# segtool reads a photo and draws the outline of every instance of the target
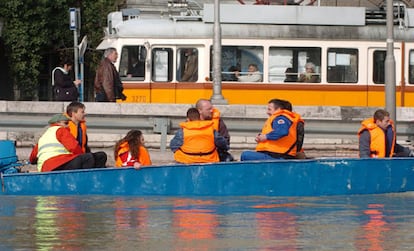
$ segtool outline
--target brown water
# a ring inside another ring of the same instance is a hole
[[[397,194],[352,196],[304,197],[201,197],[193,198],[171,197],[123,197],[99,196],[36,197],[0,196],[0,250],[365,250],[375,251],[382,250],[414,250],[414,193]]]

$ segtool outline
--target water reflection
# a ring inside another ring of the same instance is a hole
[[[414,244],[412,237],[412,228],[414,216],[414,198],[412,194],[404,194],[372,196],[286,198],[270,197],[229,197],[207,198],[143,197],[77,196],[55,197],[28,197],[2,196],[0,207],[0,250],[94,250],[98,249],[113,250],[286,250],[318,250],[322,247],[326,250],[366,250],[370,251],[389,250],[410,250]]]

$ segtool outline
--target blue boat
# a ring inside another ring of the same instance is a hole
[[[1,195],[78,195],[165,196],[316,196],[391,193],[414,191],[414,158],[376,159],[334,158],[325,159],[295,160],[287,160],[236,162],[202,164],[153,166],[136,170],[132,168],[108,168],[41,173],[23,173],[1,174]]]

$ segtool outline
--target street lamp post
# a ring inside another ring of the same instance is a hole
[[[221,38],[220,15],[220,0],[214,0],[214,21],[213,34],[214,38],[213,43],[213,94],[210,101],[214,104],[228,104],[227,100],[225,100],[222,94],[221,81]]]
[[[395,94],[396,86],[395,62],[394,51],[394,35],[393,31],[394,27],[393,6],[393,0],[387,0],[387,10],[386,14],[387,20],[386,24],[387,30],[387,37],[386,41],[387,47],[387,52],[385,62],[385,91],[386,109],[390,114],[390,118],[396,122],[396,92]]]

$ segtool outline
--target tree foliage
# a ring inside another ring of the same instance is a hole
[[[14,0],[12,1],[0,1],[0,14],[4,24],[2,36],[5,46],[5,52],[10,65],[10,74],[12,78],[14,87],[20,92],[20,100],[36,100],[39,87],[39,76],[45,66],[42,60],[49,55],[73,53],[73,32],[69,30],[69,7],[76,7],[80,9],[82,16],[80,38],[87,34],[89,42],[89,48],[95,48],[104,34],[103,29],[106,25],[106,19],[109,12],[114,11],[124,4],[124,0],[96,0],[92,1],[56,0],[36,0],[32,1],[20,0]],[[85,55],[85,64],[90,68],[94,67],[99,59],[99,57]]]

